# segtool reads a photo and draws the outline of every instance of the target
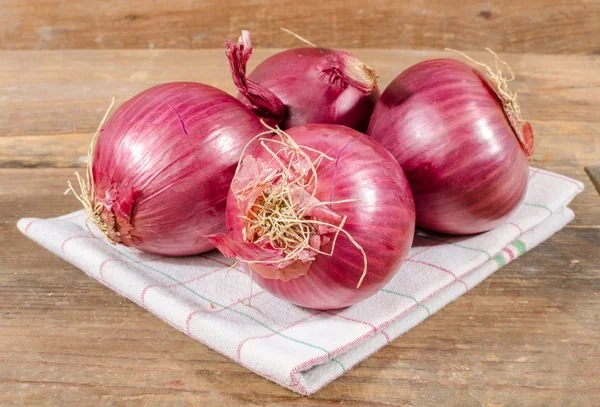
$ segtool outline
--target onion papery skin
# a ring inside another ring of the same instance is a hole
[[[321,201],[336,201],[356,198],[356,202],[332,204],[331,208],[341,216],[348,216],[343,227],[366,252],[368,266],[366,276],[358,289],[357,285],[363,273],[363,255],[350,241],[347,237],[340,233],[332,256],[317,254],[307,273],[286,282],[279,279],[266,279],[259,272],[253,271],[253,279],[259,286],[280,298],[300,306],[322,310],[343,308],[364,300],[379,291],[396,273],[406,256],[412,244],[415,225],[414,205],[409,185],[401,169],[389,152],[369,137],[346,127],[333,125],[307,125],[293,128],[286,132],[299,145],[316,149],[332,157],[333,161],[324,160],[318,168],[318,185],[314,196]],[[234,194],[230,191],[227,202],[227,225],[229,236],[242,241],[245,224],[239,217],[240,213]],[[256,149],[251,153],[254,157],[268,160],[270,156],[262,149]],[[330,251],[332,241],[320,248],[324,251]]]
[[[228,41],[228,58],[232,67],[233,79],[241,93],[239,99],[251,105],[257,105],[253,101],[258,94],[261,100],[270,99],[264,96],[269,92],[283,103],[285,111],[281,113],[281,107],[272,102],[273,116],[279,117],[281,129],[285,129],[306,124],[322,123],[344,125],[364,133],[367,129],[370,118],[380,94],[376,81],[376,74],[373,70],[350,53],[326,48],[302,48],[292,49],[275,54],[258,65],[247,77],[254,90],[239,84],[244,80],[240,77],[245,75],[245,66],[242,73],[239,69],[241,59],[247,60],[251,51],[250,35],[245,32],[237,45]],[[245,47],[243,52],[239,53],[240,47]],[[234,47],[238,47],[238,53],[234,52]],[[245,52],[246,57],[241,56]]]
[[[404,170],[414,196],[417,226],[437,232],[449,234],[472,234],[490,230],[507,220],[523,200],[528,180],[528,157],[521,145],[499,99],[487,78],[477,70],[459,61],[451,59],[435,59],[416,64],[399,75],[384,91],[373,113],[368,133],[391,152]],[[531,127],[526,122],[523,128],[532,142]]]
[[[243,148],[256,134],[265,130],[257,116],[234,97],[208,85],[186,82],[176,82],[156,86],[137,95],[118,108],[100,133],[93,156],[94,201],[104,203],[102,216],[106,224],[114,223],[114,228],[108,236],[114,242],[134,247],[147,252],[165,255],[192,255],[215,248],[203,235],[225,231],[225,214],[226,198],[236,165]]]

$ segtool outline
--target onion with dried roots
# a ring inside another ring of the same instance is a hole
[[[78,177],[81,191],[77,192],[70,187],[83,205],[89,220],[112,242],[163,255],[187,255],[200,253],[214,248],[208,240],[197,233],[210,234],[225,231],[225,209],[227,193],[240,155],[245,145],[258,133],[264,129],[258,117],[235,98],[215,88],[197,83],[178,82],[155,86],[135,96],[120,107],[102,129],[102,122],[90,146],[87,178]]]
[[[281,298],[301,306],[318,309],[334,309],[349,306],[374,294],[394,276],[411,246],[415,223],[414,207],[411,192],[401,169],[389,152],[369,137],[344,126],[328,125],[306,125],[292,128],[286,132],[273,128],[257,136],[242,155],[227,200],[227,234],[218,234],[208,237],[225,256],[237,259],[248,268],[254,281],[264,289]]]
[[[411,67],[398,76],[384,91],[373,113],[367,133],[391,152],[404,170],[414,196],[417,225],[434,231],[451,234],[469,234],[487,231],[506,221],[524,198],[528,177],[528,158],[533,152],[533,132],[530,124],[522,119],[516,95],[508,89],[508,82],[514,78],[513,71],[496,56],[496,70],[472,60],[487,69],[487,77],[467,64],[451,59],[437,59],[424,61]],[[504,64],[512,75],[505,79],[499,64]]]
[[[246,65],[252,53],[252,46],[249,31],[243,31],[238,43],[226,41],[227,57],[230,64],[233,80],[241,94],[240,98],[262,117],[268,117],[270,125],[278,124],[283,129],[306,124],[319,123],[344,125],[362,132],[366,131],[370,117],[380,94],[377,86],[375,71],[350,53],[337,50],[316,47],[291,49],[271,56],[256,67],[250,75],[246,76]]]

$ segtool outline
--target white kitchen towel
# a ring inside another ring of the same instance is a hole
[[[573,219],[573,212],[565,206],[584,188],[580,182],[554,173],[532,168],[526,196],[523,204],[509,221],[486,233],[465,237],[449,237],[418,231],[408,258],[393,280],[377,294],[363,302],[343,310],[327,312],[304,309],[287,303],[254,286],[251,307],[244,304],[249,300],[250,280],[245,273],[236,269],[226,272],[232,262],[215,251],[201,255],[182,258],[168,258],[110,244],[101,237],[93,237],[86,227],[83,211],[52,219],[25,218],[19,221],[18,227],[24,234],[110,288],[147,309],[176,328],[257,373],[283,386],[305,395],[312,394],[358,363],[472,288],[495,271],[545,240]],[[98,230],[91,228],[94,235],[99,236]]]

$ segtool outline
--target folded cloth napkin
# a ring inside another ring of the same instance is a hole
[[[243,271],[235,269],[227,272],[232,262],[215,251],[196,256],[180,258],[168,258],[110,244],[101,237],[97,229],[87,230],[83,211],[52,219],[25,218],[19,221],[18,227],[24,234],[110,288],[145,308],[176,328],[257,373],[283,386],[305,395],[312,394],[476,285],[495,271],[545,240],[572,220],[575,215],[566,205],[584,188],[579,181],[532,167],[525,201],[509,221],[486,233],[465,237],[449,237],[418,231],[408,258],[393,280],[377,294],[358,304],[342,310],[327,312],[304,309],[285,302],[256,287],[250,296],[250,279]]]

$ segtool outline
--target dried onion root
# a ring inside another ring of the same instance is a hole
[[[70,191],[82,205],[87,218],[85,223],[91,235],[94,235],[89,227],[88,222],[90,220],[113,245],[119,242],[114,237],[120,237],[120,232],[114,229],[114,224],[110,227],[103,219],[101,215],[104,210],[104,206],[100,203],[96,202],[94,192],[93,159],[95,148],[101,131],[115,103],[115,98],[113,97],[111,103],[94,134],[87,153],[86,179],[85,179],[77,172],[74,173],[79,185],[79,193],[73,186],[71,181],[67,181],[68,188],[63,195],[67,195]]]
[[[268,131],[260,134],[255,138],[263,149],[267,151],[279,168],[265,180],[258,177],[255,181],[239,191],[235,195],[239,209],[242,210],[242,196],[246,193],[264,189],[265,184],[273,186],[268,193],[262,192],[248,214],[238,216],[246,222],[246,242],[260,244],[266,241],[276,250],[281,250],[284,254],[283,258],[276,260],[257,260],[238,258],[239,261],[249,264],[271,264],[301,260],[299,253],[305,250],[328,256],[333,255],[338,236],[342,232],[362,254],[364,259],[363,272],[357,286],[359,288],[367,273],[367,259],[365,251],[343,227],[347,217],[343,217],[340,223],[336,225],[332,223],[311,219],[305,216],[308,210],[317,206],[325,206],[358,201],[354,199],[314,202],[318,184],[318,168],[323,160],[333,161],[333,158],[318,150],[298,145],[291,137],[278,127],[271,127],[263,122]],[[335,230],[330,252],[326,252],[310,246],[310,238],[315,234],[317,225],[327,227]],[[297,201],[292,195],[292,191],[310,191],[310,199]],[[245,149],[240,159],[233,182],[235,182],[244,156]],[[292,171],[293,165],[302,162],[300,171]],[[317,154],[317,158],[312,160],[307,151]],[[264,137],[272,134],[277,135],[279,139]],[[302,260],[311,261],[315,259],[314,255]]]

